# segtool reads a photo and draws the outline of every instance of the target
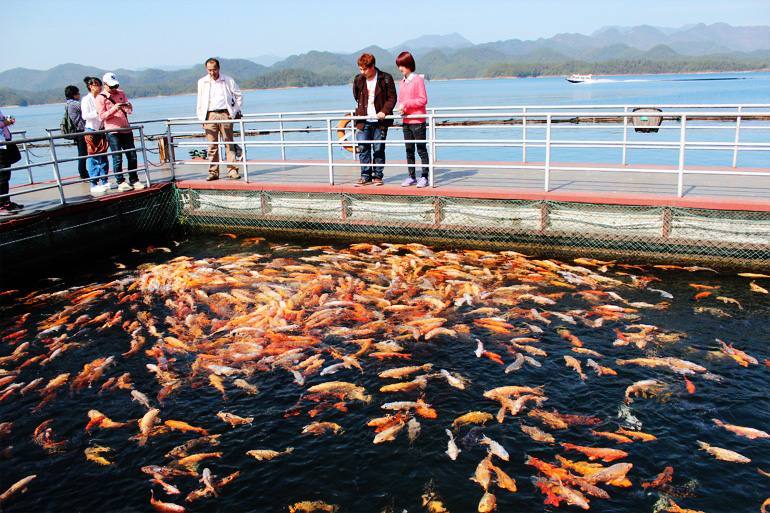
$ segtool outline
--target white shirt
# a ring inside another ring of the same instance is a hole
[[[222,108],[227,109],[231,118],[242,110],[242,93],[236,82],[230,77],[220,73],[220,79],[215,82],[207,75],[198,80],[196,107],[196,115],[199,121],[206,121],[207,112],[210,110],[209,102],[212,97],[211,90],[215,84],[221,80],[224,87],[225,95],[225,104]]]
[[[209,90],[208,105],[208,111],[223,110],[228,110],[226,84],[222,75],[220,75],[218,79],[211,81],[211,86]]]
[[[367,110],[368,122],[374,122],[378,121],[377,117],[377,113],[374,105],[375,93],[376,85],[378,77],[376,73],[375,75],[371,80],[367,80],[366,84],[368,92],[368,101]]]
[[[93,130],[102,130],[103,126],[103,122],[99,117],[95,102],[95,98],[89,93],[81,98],[81,115],[85,122],[85,128]]]

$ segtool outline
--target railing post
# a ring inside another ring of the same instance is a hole
[[[550,172],[551,150],[551,130],[552,116],[549,114],[546,119],[547,121],[546,125],[545,158],[544,181],[544,191],[548,192],[550,188]]]
[[[171,124],[167,122],[167,132],[166,136],[167,140],[167,153],[172,181],[175,181],[175,152],[173,151],[172,140],[172,135]]]
[[[31,162],[29,156],[29,150],[26,142],[22,142],[22,149],[24,152],[25,159],[25,163],[27,167],[28,180],[30,185],[34,183],[33,177],[31,169]],[[26,138],[26,131],[21,131],[22,140]]]
[[[149,165],[146,148],[146,143],[144,134],[143,125],[139,125],[139,132],[141,147],[142,154],[144,166],[145,182],[146,187],[150,188],[151,182],[149,171]]]
[[[240,135],[242,154],[242,162],[244,178],[245,183],[249,183],[247,151],[245,141],[245,135],[243,118],[239,119],[240,129]]]
[[[738,106],[738,114],[736,120],[736,124],[734,144],[734,149],[732,163],[732,167],[737,168],[738,152],[739,151],[738,146],[740,141],[741,117],[742,110],[742,106]]]
[[[286,160],[286,156],[284,142],[285,142],[284,127],[282,119],[283,118],[282,113],[278,113],[279,123],[279,132],[280,140],[281,160],[284,161]]]
[[[436,150],[436,132],[435,109],[431,109],[430,118],[430,139],[429,172],[429,184],[431,187],[435,187],[435,168],[437,151]]]
[[[326,118],[327,146],[328,169],[329,177],[329,184],[334,186],[334,179],[333,150],[332,141],[331,118]]]
[[[683,188],[684,170],[685,158],[686,136],[686,128],[687,116],[683,114],[680,119],[680,134],[679,157],[678,171],[677,188],[677,196],[681,198],[683,195]]]
[[[623,166],[627,165],[627,153],[628,131],[628,106],[624,107],[623,126],[623,132],[622,155],[622,164]]]
[[[49,135],[49,145],[52,163],[53,172],[55,181],[56,181],[59,192],[60,198],[60,202],[62,205],[66,204],[65,196],[59,168],[53,137]]]
[[[527,108],[523,106],[522,111],[522,162],[525,163],[527,162],[527,115],[526,117],[527,112]]]

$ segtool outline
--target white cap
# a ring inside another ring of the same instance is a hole
[[[102,82],[109,87],[119,85],[119,82],[117,78],[113,72],[108,72],[104,74],[102,78]]]

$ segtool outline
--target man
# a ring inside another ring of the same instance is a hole
[[[104,86],[104,91],[95,97],[96,108],[105,130],[115,130],[108,133],[110,152],[119,152],[123,150],[131,150],[124,153],[128,164],[128,183],[122,173],[122,161],[123,153],[116,153],[112,155],[113,168],[118,186],[118,190],[122,192],[134,189],[139,190],[145,187],[139,180],[137,173],[137,154],[135,150],[134,139],[128,117],[133,112],[132,106],[124,92],[119,87],[119,82],[114,73],[108,72],[103,75],[102,81]]]
[[[358,62],[360,74],[354,78],[353,91],[354,100],[358,101],[354,116],[367,116],[367,120],[357,120],[355,124],[356,128],[356,140],[361,141],[377,141],[368,143],[359,142],[357,149],[361,166],[361,177],[354,185],[358,187],[373,184],[377,186],[383,185],[383,172],[385,161],[385,142],[388,127],[393,125],[393,119],[384,119],[392,113],[397,99],[395,83],[391,75],[382,71],[375,67],[375,58],[372,54],[364,53],[359,57]]]
[[[205,63],[207,74],[198,81],[196,114],[200,121],[212,121],[238,119],[241,115],[242,101],[242,94],[236,82],[230,77],[220,73],[220,62],[214,58],[209,58]],[[204,127],[206,138],[210,143],[208,150],[208,156],[210,163],[208,181],[219,179],[219,137],[225,143],[233,143],[233,132],[232,123],[205,123]],[[233,149],[234,144],[225,144],[226,154],[228,162],[234,162],[237,158]],[[241,179],[236,165],[228,164],[228,179]]]
[[[66,110],[69,121],[69,126],[79,133],[85,131],[85,121],[82,117],[81,108],[81,96],[78,88],[73,85],[67,85],[64,91],[66,102]],[[86,161],[87,151],[87,147],[84,135],[74,136],[74,140],[80,160],[78,162],[78,171],[81,179],[85,179],[89,178]]]

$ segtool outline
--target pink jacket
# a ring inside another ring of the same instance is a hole
[[[100,119],[103,121],[105,130],[124,128],[129,127],[128,115],[132,113],[132,109],[127,107],[118,107],[117,104],[129,102],[123,90],[119,90],[112,92],[103,92],[95,97],[96,108]]]
[[[424,80],[421,76],[413,72],[410,76],[409,80],[403,78],[399,84],[398,100],[403,109],[403,115],[426,114],[427,94],[425,87]],[[426,118],[411,118],[409,119],[404,119],[402,123],[411,124],[422,123],[426,122]]]

